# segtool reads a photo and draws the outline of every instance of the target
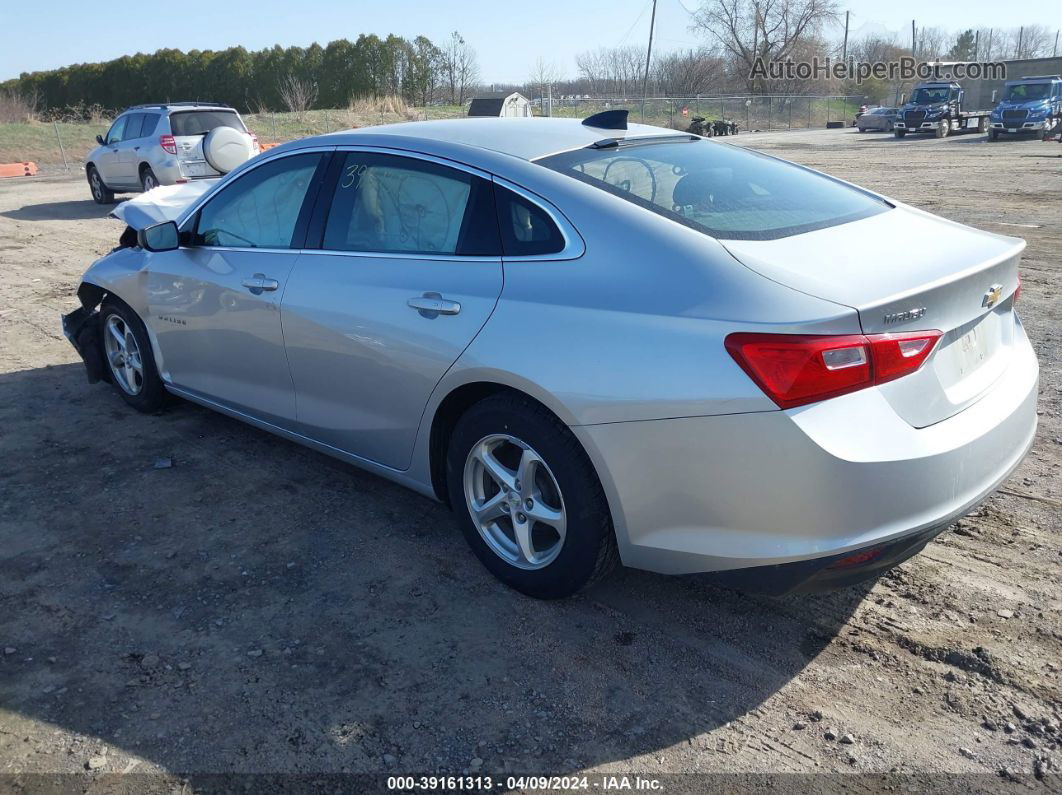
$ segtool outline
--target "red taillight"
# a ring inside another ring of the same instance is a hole
[[[174,136],[170,134],[164,134],[159,136],[159,145],[167,152],[175,155],[177,152]]]
[[[936,330],[898,334],[830,336],[739,333],[729,335],[725,341],[726,348],[740,366],[780,408],[790,408],[831,398],[895,379],[916,371],[928,357],[942,333]]]
[[[252,149],[256,150],[259,149],[259,141],[257,136],[254,132],[249,132],[252,142]]]
[[[1013,295],[1012,304],[1016,303],[1020,297],[1022,288],[1022,281],[1019,272],[1017,275],[1017,286]]]

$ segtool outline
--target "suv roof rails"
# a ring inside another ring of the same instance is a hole
[[[1009,82],[1015,82],[1023,80],[1058,80],[1062,79],[1062,76],[1057,74],[1053,75],[1026,76],[1016,78],[1012,81],[1006,81]]]
[[[182,101],[180,102],[148,103],[135,105],[127,107],[123,112],[130,110],[149,108],[167,109],[171,107],[196,107],[200,106],[232,109],[232,106],[220,102],[204,101]]]

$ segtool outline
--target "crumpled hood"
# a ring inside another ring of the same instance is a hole
[[[158,187],[119,204],[111,211],[110,215],[122,221],[133,229],[138,231],[149,226],[169,220],[177,220],[184,210],[216,184],[218,180],[198,180],[184,184]]]

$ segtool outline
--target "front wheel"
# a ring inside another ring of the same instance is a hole
[[[565,598],[604,577],[614,566],[618,557],[608,504],[593,467],[573,433],[542,406],[518,395],[496,395],[476,404],[459,420],[450,439],[447,461],[448,495],[458,523],[477,559],[503,583],[529,596],[544,599]]]
[[[109,204],[114,203],[115,196],[114,192],[109,189],[103,181],[101,176],[95,166],[89,165],[86,171],[86,175],[93,199],[97,204]]]
[[[144,325],[135,312],[124,304],[108,301],[100,310],[100,330],[104,359],[107,364],[109,380],[113,383],[123,400],[138,411],[149,413],[159,410],[167,401],[168,395],[158,374],[150,342]]]
[[[988,135],[988,141],[994,142],[998,140],[999,136],[999,131],[993,128],[989,130]]]
[[[905,129],[894,129],[894,136],[897,138],[902,138],[906,136],[907,130]]]
[[[937,138],[944,138],[948,136],[951,130],[950,119],[944,118],[939,123],[935,131]]]

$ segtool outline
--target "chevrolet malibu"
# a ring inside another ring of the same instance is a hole
[[[792,163],[697,136],[626,122],[625,112],[611,111],[586,119],[472,119],[401,124],[306,138],[253,158],[167,216],[129,213],[120,246],[90,267],[78,291],[81,307],[64,318],[64,330],[86,363],[90,381],[107,380],[135,410],[156,411],[174,394],[364,468],[450,505],[475,556],[501,581],[533,597],[562,598],[603,577],[615,563],[665,573],[711,572],[722,584],[776,593],[840,586],[873,576],[908,557],[992,492],[1022,460],[1035,435],[1038,364],[1018,316],[1020,240],[968,228]]]

